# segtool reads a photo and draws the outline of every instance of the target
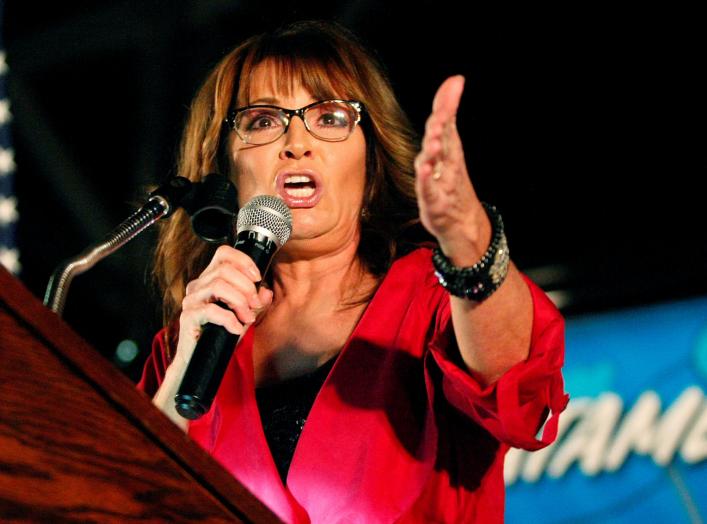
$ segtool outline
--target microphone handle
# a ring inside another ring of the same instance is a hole
[[[204,327],[175,398],[176,411],[185,419],[196,420],[208,412],[220,385],[240,336],[228,332],[223,326],[208,323]],[[278,247],[274,240],[274,236],[266,230],[257,227],[257,230],[247,230],[239,232],[234,247],[248,255],[254,261],[263,277]],[[228,308],[225,304],[218,302],[221,307]]]

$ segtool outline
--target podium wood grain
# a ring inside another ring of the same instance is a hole
[[[268,522],[280,522],[268,509],[155,408],[144,394],[60,319],[27,291],[21,283],[0,267],[0,522]]]

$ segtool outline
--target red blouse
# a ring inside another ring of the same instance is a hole
[[[393,522],[416,523],[502,522],[504,510],[503,458],[510,446],[536,450],[555,440],[559,414],[567,404],[561,373],[564,349],[564,322],[558,311],[539,288],[526,279],[533,298],[534,316],[530,356],[513,367],[495,383],[483,388],[463,369],[453,334],[449,296],[434,277],[430,249],[418,249],[393,264],[337,359],[311,409],[296,447],[285,486],[281,481],[265,439],[255,399],[252,353],[253,329],[242,337],[209,413],[189,425],[188,434],[215,457],[233,475],[287,523],[364,523]],[[156,336],[139,387],[153,396],[167,368],[163,330]],[[540,438],[535,437],[550,410]]]

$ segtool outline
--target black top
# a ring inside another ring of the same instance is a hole
[[[314,401],[336,359],[332,358],[326,363],[314,371],[307,374],[270,385],[262,386],[256,389],[256,399],[266,439],[282,481],[286,483],[287,475],[296,446],[298,440]]]

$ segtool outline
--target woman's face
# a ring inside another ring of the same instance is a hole
[[[317,252],[337,251],[358,242],[358,225],[365,184],[366,160],[366,146],[362,129],[358,125],[346,140],[338,142],[328,142],[316,138],[307,131],[303,121],[293,115],[287,132],[273,143],[262,145],[245,144],[233,130],[229,135],[229,155],[232,175],[237,187],[241,206],[255,196],[264,194],[281,196],[291,209],[293,217],[293,230],[291,239],[285,249],[305,249]],[[269,104],[288,109],[297,109],[317,101],[303,87],[295,85],[290,95],[277,91],[274,67],[263,64],[256,68],[252,79],[250,104]]]

